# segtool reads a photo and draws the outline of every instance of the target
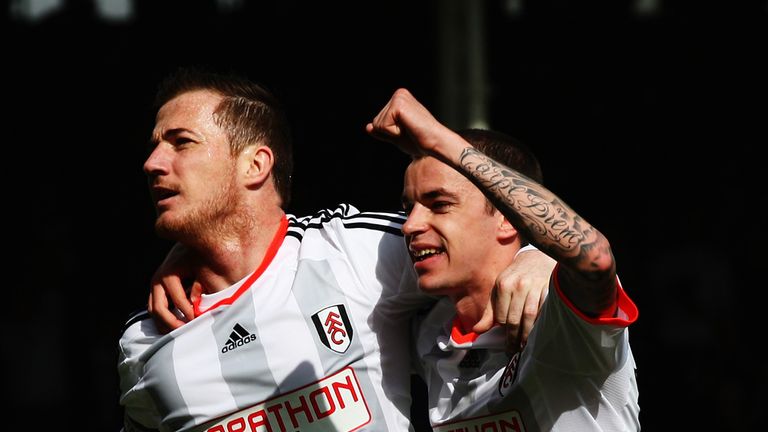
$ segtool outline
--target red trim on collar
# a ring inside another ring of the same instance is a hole
[[[287,216],[283,215],[280,225],[272,240],[260,265],[231,296],[216,303],[209,308],[203,311],[199,310],[200,298],[197,298],[193,304],[196,317],[201,314],[216,308],[222,305],[227,305],[231,304],[257,280],[266,269],[272,261],[280,247],[286,235],[288,227],[288,221]]]
[[[464,333],[461,327],[461,323],[457,315],[453,320],[452,324],[451,335],[451,339],[455,342],[459,344],[464,344],[473,342],[477,339],[479,335],[472,331]]]

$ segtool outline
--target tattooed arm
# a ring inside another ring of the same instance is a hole
[[[478,186],[518,230],[522,231],[533,244],[560,263],[559,280],[562,291],[581,311],[592,316],[612,314],[616,306],[616,266],[608,240],[547,188],[514,170],[499,163],[480,152],[451,130],[440,123],[407,90],[399,89],[367,128],[368,132],[379,138],[393,143],[409,154],[434,157],[455,168]]]
[[[568,298],[582,311],[594,316],[613,312],[616,296],[616,269],[615,262],[608,240],[597,230],[548,189],[514,170],[500,164],[473,148],[465,147],[459,156],[457,169],[474,182],[504,214],[513,225],[526,234],[527,238],[541,250],[559,262],[561,267],[559,275],[562,289]]]

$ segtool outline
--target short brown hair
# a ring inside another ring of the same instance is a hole
[[[220,73],[193,67],[178,68],[159,84],[155,99],[155,108],[158,109],[172,99],[181,94],[198,90],[208,90],[221,95],[223,99],[215,111],[216,121],[225,131],[229,140],[232,154],[237,155],[247,147],[259,143],[268,146],[273,152],[275,159],[272,177],[281,200],[281,207],[285,209],[290,202],[293,165],[292,141],[289,124],[283,108],[276,97],[266,88],[235,73]]]

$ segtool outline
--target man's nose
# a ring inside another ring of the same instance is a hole
[[[169,159],[167,153],[163,148],[163,144],[159,143],[152,151],[146,160],[143,166],[144,173],[150,176],[163,174],[168,172]]]
[[[424,231],[427,229],[428,211],[425,207],[417,203],[414,205],[401,229],[404,235],[410,236]]]

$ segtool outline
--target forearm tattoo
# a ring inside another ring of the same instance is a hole
[[[597,231],[550,191],[529,178],[495,161],[474,148],[467,148],[462,153],[459,160],[459,165],[476,184],[490,194],[486,193],[502,213],[520,230],[541,249],[549,252],[553,257],[572,262],[583,262],[599,242],[600,235]]]

